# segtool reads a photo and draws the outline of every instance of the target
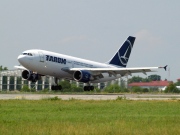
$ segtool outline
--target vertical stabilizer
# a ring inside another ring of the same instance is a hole
[[[135,41],[135,37],[129,36],[127,39],[120,48],[110,61],[109,60],[108,64],[116,65],[114,66],[126,67],[127,64],[131,53],[131,51],[133,47],[133,45]]]

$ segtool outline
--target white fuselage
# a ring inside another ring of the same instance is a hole
[[[39,73],[37,74],[53,76],[57,78],[63,78],[73,80],[73,74],[70,73],[64,70],[64,69],[75,68],[118,68],[116,67],[108,64],[96,62],[79,58],[74,57],[57,53],[52,52],[43,50],[39,50],[35,49],[37,50],[28,50],[23,52],[23,54],[19,55],[18,60],[21,64],[23,66],[29,70],[35,72]],[[108,81],[113,80],[120,77],[120,75],[115,76],[111,76],[107,73],[103,73],[104,78],[101,78],[91,81],[91,83],[105,82]]]

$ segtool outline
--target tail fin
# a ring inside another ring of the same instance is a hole
[[[108,64],[116,65],[117,66],[126,67],[126,66],[128,62],[131,51],[133,47],[133,45],[135,41],[135,37],[129,36],[127,39],[120,48],[110,61],[109,60]]]

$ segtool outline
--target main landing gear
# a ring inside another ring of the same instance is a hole
[[[54,80],[56,85],[52,85],[51,88],[51,90],[56,90],[54,91],[61,90],[62,90],[62,86],[60,85],[58,85],[58,78],[55,78]]]
[[[84,86],[84,91],[93,91],[94,90],[94,86]]]

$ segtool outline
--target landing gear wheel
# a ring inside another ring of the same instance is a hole
[[[91,91],[95,90],[94,89],[94,86],[89,86]]]
[[[94,90],[94,86],[84,86],[84,91],[93,91]]]
[[[53,84],[51,87],[51,90],[55,90],[55,86]]]
[[[56,86],[58,87],[58,90],[62,90],[62,86],[60,85]]]
[[[52,85],[51,88],[51,90],[56,90],[54,91],[61,90],[62,90],[62,86],[61,85],[57,85],[57,86]]]
[[[84,91],[87,91],[87,86],[84,86]]]

